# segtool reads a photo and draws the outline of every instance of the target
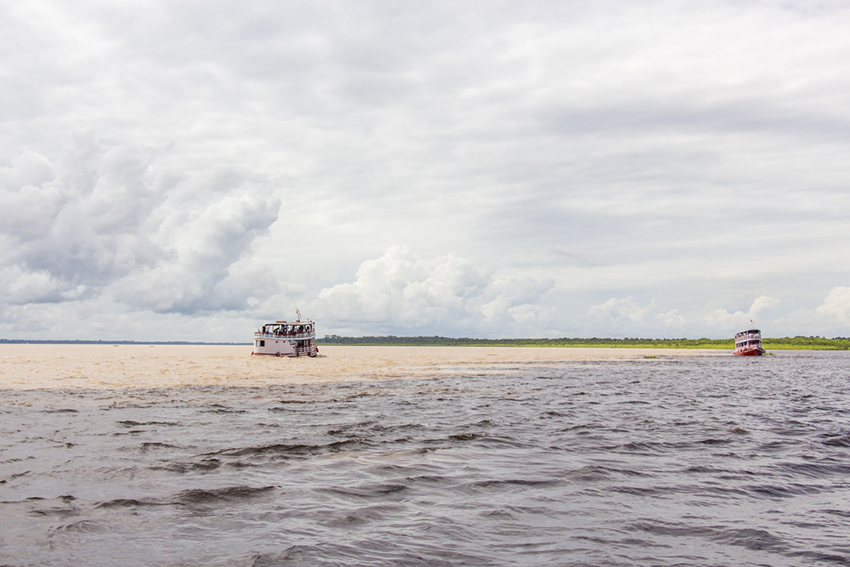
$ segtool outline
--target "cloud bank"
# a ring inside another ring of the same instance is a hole
[[[54,303],[109,296],[126,305],[155,312],[192,313],[225,309],[243,309],[253,294],[276,291],[273,280],[248,283],[244,273],[231,273],[231,269],[249,253],[252,242],[276,221],[281,199],[268,191],[269,181],[235,170],[220,170],[199,178],[180,178],[180,173],[159,167],[156,153],[149,149],[123,145],[105,149],[92,136],[82,136],[64,149],[55,163],[31,151],[21,155],[0,171],[0,202],[5,212],[2,223],[2,277],[5,304]]]
[[[497,275],[467,259],[452,254],[434,259],[424,259],[414,254],[406,247],[390,248],[381,258],[365,261],[359,268],[354,282],[335,285],[320,291],[313,307],[320,317],[334,320],[345,326],[341,332],[362,333],[371,328],[377,333],[392,333],[401,330],[411,334],[465,333],[477,335],[485,330],[492,333],[516,335],[519,330],[535,331],[542,297],[553,285],[552,281],[539,282],[529,277],[519,280]]]
[[[850,8],[844,2],[597,2],[433,2],[409,5],[380,1],[264,2],[79,2],[33,1],[0,5],[0,337],[243,340],[258,323],[292,314],[297,304],[320,320],[320,332],[492,336],[730,336],[751,318],[769,335],[846,335],[850,224],[850,39]]]

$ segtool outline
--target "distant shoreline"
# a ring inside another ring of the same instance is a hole
[[[212,342],[165,341],[135,341],[117,340],[113,341],[103,340],[34,340],[12,339],[0,339],[0,344],[42,344],[65,345],[158,345],[166,346],[168,345],[181,346],[251,346],[251,342],[244,343]]]
[[[644,348],[667,349],[734,349],[734,339],[651,339],[629,338],[620,339],[604,338],[511,339],[490,339],[456,338],[435,336],[427,337],[370,336],[360,337],[348,337],[330,335],[316,340],[318,346],[459,346],[573,348]],[[763,347],[768,350],[850,350],[850,338],[843,337],[829,338],[812,336],[808,337],[799,336],[782,338],[763,338]],[[253,343],[168,341],[84,340],[42,340],[0,339],[0,344],[119,345],[250,346]]]
[[[689,339],[593,338],[519,339],[484,339],[435,337],[401,337],[389,336],[345,337],[330,335],[316,341],[320,345],[355,346],[462,346],[576,348],[643,348],[666,349],[701,349],[734,350],[734,339]],[[850,350],[850,338],[840,337],[833,338],[796,336],[783,338],[763,338],[763,347],[768,350]]]

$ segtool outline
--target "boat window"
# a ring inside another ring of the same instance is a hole
[[[262,347],[266,346],[265,345],[265,341],[264,340],[260,340],[259,342],[259,346]]]

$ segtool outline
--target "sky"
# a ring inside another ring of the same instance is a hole
[[[54,1],[0,2],[0,338],[249,342],[258,325],[301,314],[316,321],[318,334],[480,337],[565,337],[728,338],[754,322],[766,336],[850,336],[850,1],[427,1]]]

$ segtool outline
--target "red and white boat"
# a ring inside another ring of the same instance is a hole
[[[318,353],[316,342],[315,322],[308,320],[301,320],[300,312],[296,308],[297,317],[296,321],[278,321],[266,324],[254,334],[254,344],[252,355],[262,355],[295,357],[307,355],[314,358]]]
[[[734,354],[741,356],[761,356],[766,352],[762,346],[761,334],[759,329],[749,329],[744,331],[740,332],[735,335],[735,349]]]

